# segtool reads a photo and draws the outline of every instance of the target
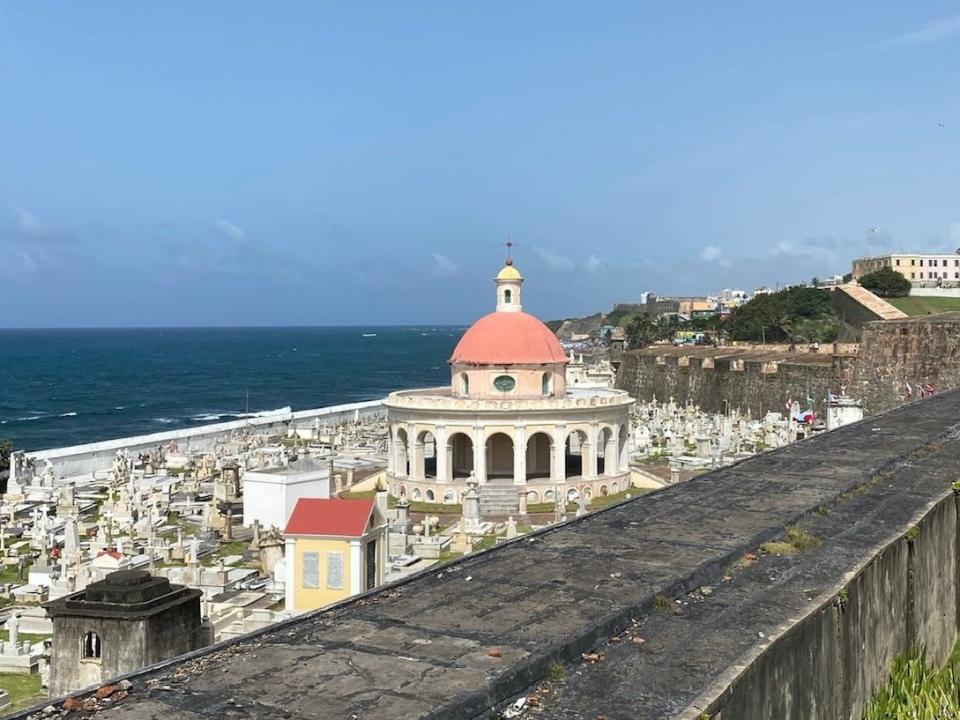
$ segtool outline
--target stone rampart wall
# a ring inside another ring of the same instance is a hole
[[[879,314],[849,294],[841,285],[833,290],[830,295],[834,307],[840,315],[843,322],[858,332],[862,332],[863,326],[867,323],[884,319]]]
[[[708,716],[713,720],[808,720],[812,718],[860,718],[875,691],[885,683],[896,656],[911,649],[925,649],[928,662],[939,666],[946,662],[958,636],[958,524],[957,497],[947,489],[912,530],[879,548],[872,560],[847,582],[845,588],[814,612],[795,623],[750,663],[744,671],[709,705]]]
[[[625,353],[617,375],[617,386],[628,391],[635,399],[649,401],[654,397],[664,401],[671,397],[680,404],[690,402],[709,412],[722,412],[735,407],[758,418],[769,411],[784,412],[787,400],[796,399],[806,408],[806,397],[812,397],[814,410],[822,411],[828,388],[836,392],[841,384],[849,383],[852,359],[839,356],[821,363],[793,363],[788,361],[740,360],[728,357],[707,358],[691,356],[686,362],[678,356],[659,356]]]
[[[960,312],[922,319],[868,323],[864,328],[862,350],[856,364],[855,382],[849,394],[863,398],[865,413],[871,414],[894,408],[907,401],[919,398],[918,386],[931,384],[937,392],[960,387]]]
[[[844,352],[850,346],[837,346],[841,353],[828,357],[798,352],[794,354],[776,353],[771,346],[669,349],[652,348],[622,354],[616,385],[638,400],[673,398],[679,402],[691,402],[708,411],[722,411],[727,407],[749,410],[755,416],[770,411],[781,411],[790,398],[803,402],[808,395],[814,398],[813,408],[822,412],[827,390],[838,392],[843,385],[848,395],[862,400],[866,415],[882,412],[919,398],[920,388],[930,384],[937,393],[960,387],[960,312],[924,318],[868,322],[863,327],[863,337],[856,354]]]

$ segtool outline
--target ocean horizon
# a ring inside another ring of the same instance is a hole
[[[448,358],[466,326],[434,325],[326,325],[314,326],[87,328],[10,328],[0,330],[0,438],[9,438],[18,449],[34,450],[71,445],[249,417],[289,408],[293,411],[382,398],[395,389],[443,385],[449,382]]]

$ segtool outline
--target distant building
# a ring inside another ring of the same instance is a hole
[[[899,273],[916,285],[924,283],[960,284],[960,250],[956,253],[896,253],[884,255],[858,258],[852,261],[852,270],[854,279],[858,279],[864,275],[886,267]]]
[[[50,694],[55,697],[100,684],[110,679],[199,648],[202,644],[200,601],[202,590],[172,584],[165,578],[152,576],[145,570],[121,570],[87,586],[85,590],[45,603],[53,628],[50,673]]]
[[[650,295],[645,304],[645,312],[654,317],[676,315],[680,313],[680,302],[677,298],[672,298]]]
[[[617,327],[612,330],[609,337],[609,345],[612,353],[617,354],[625,350],[627,340],[625,328],[621,327]]]
[[[385,518],[380,517],[374,499],[302,498],[297,503],[284,531],[285,545],[285,610],[292,612],[301,612],[326,606],[382,584],[387,557],[385,537]]]

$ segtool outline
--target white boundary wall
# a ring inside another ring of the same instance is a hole
[[[318,425],[335,425],[339,423],[367,419],[372,420],[385,417],[386,412],[382,399],[293,412],[283,412],[231,421],[136,436],[126,437],[74,446],[22,453],[36,461],[35,472],[41,472],[47,460],[52,464],[55,478],[83,475],[111,468],[116,451],[126,449],[135,454],[175,443],[180,453],[211,451],[218,441],[229,440],[234,433],[249,429],[255,431],[274,431],[284,436],[289,426],[306,430]],[[16,478],[19,483],[30,480]]]
[[[911,288],[910,295],[914,296],[931,297],[960,297],[960,288],[954,287],[917,287],[915,286]]]

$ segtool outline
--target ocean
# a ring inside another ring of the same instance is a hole
[[[230,420],[283,408],[298,410],[380,398],[397,389],[449,384],[448,358],[465,327],[424,326],[418,327],[203,328],[153,329],[0,330],[0,438],[10,438],[18,449],[37,450]]]

